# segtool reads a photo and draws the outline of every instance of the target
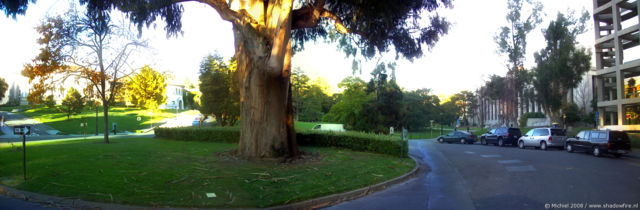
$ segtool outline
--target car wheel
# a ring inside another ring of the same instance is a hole
[[[546,150],[547,148],[546,142],[542,141],[540,145],[540,149],[542,150]]]
[[[439,138],[437,141],[440,143],[443,143],[444,142],[443,138]]]
[[[524,142],[523,141],[519,141],[518,143],[518,147],[521,149],[525,149]]]
[[[567,144],[566,147],[566,151],[570,153],[574,152],[573,151],[572,145],[571,144]]]
[[[481,144],[483,145],[487,145],[487,143],[485,139],[483,138],[481,138]]]
[[[503,139],[499,138],[501,139],[498,139],[498,146],[503,147],[504,145]]]
[[[598,146],[594,146],[592,152],[592,153],[595,157],[599,157],[601,156],[601,152],[599,147]]]
[[[466,142],[464,138],[461,138],[460,141],[461,144],[465,144]]]

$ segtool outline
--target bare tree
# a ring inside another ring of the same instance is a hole
[[[122,20],[121,24],[114,24],[111,19],[109,11],[93,11],[89,10],[83,14],[72,8],[64,17],[47,18],[37,29],[41,35],[39,42],[43,46],[39,55],[34,61],[34,65],[26,65],[22,73],[31,81],[35,79],[40,80],[32,88],[38,92],[39,84],[55,75],[61,76],[61,80],[72,78],[79,80],[83,80],[89,85],[95,88],[96,94],[103,104],[104,126],[104,137],[105,143],[109,143],[109,133],[108,112],[109,106],[114,100],[123,85],[120,80],[136,71],[129,64],[129,58],[136,49],[146,46],[146,42],[140,40],[138,36],[131,32],[128,21]]]
[[[575,90],[575,94],[574,99],[577,103],[580,108],[581,111],[586,114],[588,109],[589,103],[591,102],[592,98],[591,80],[589,79],[583,79],[582,81]]]

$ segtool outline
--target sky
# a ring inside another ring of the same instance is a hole
[[[383,60],[397,62],[396,75],[398,84],[405,90],[428,88],[439,96],[444,97],[465,90],[476,90],[493,74],[502,75],[506,73],[506,57],[499,55],[493,38],[500,27],[507,24],[505,18],[507,11],[506,0],[479,1],[475,0],[454,0],[452,9],[439,10],[439,14],[451,21],[453,25],[448,34],[441,38],[434,48],[424,52],[424,56],[411,62],[401,59],[395,61],[395,54],[384,55]],[[230,23],[223,21],[211,7],[198,3],[191,2],[183,4],[185,8],[182,20],[184,33],[180,36],[167,38],[161,22],[155,27],[143,30],[143,37],[149,39],[150,49],[132,59],[133,66],[141,66],[147,64],[157,70],[171,73],[179,85],[187,78],[193,81],[197,81],[199,65],[203,57],[209,54],[218,53],[226,58],[230,58],[234,54],[233,35]],[[23,65],[30,62],[38,53],[40,47],[36,42],[38,35],[35,28],[46,15],[53,16],[67,11],[68,5],[67,0],[42,0],[30,5],[25,16],[17,16],[16,20],[0,14],[0,75],[10,83],[17,82],[24,91],[28,85],[27,79],[19,75]],[[292,59],[293,68],[299,68],[313,79],[325,80],[333,92],[340,91],[336,85],[346,77],[354,75],[351,66],[353,58],[346,58],[343,52],[337,51],[337,43],[306,43],[306,49],[295,54]],[[592,0],[542,0],[545,15],[541,24],[528,35],[525,68],[535,67],[533,53],[543,48],[545,44],[541,31],[555,18],[558,12],[566,13],[570,9],[580,13],[584,7],[591,15],[593,10]],[[589,21],[587,25],[589,30],[578,37],[579,44],[593,51],[594,39],[593,22]],[[354,74],[367,82],[377,60],[364,61],[362,72]]]

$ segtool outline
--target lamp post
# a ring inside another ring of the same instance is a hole
[[[442,123],[444,123],[442,121],[443,115],[444,114],[440,113],[440,123],[439,121],[441,129],[440,130],[440,135],[443,135],[443,127]]]
[[[430,137],[428,138],[432,138],[432,136],[433,124],[434,120],[430,120]]]
[[[563,114],[563,124],[565,130],[567,128],[566,123],[566,114]]]

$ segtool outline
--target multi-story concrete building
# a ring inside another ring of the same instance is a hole
[[[596,69],[593,79],[595,83],[594,93],[597,100],[597,111],[600,128],[620,130],[640,130],[640,99],[637,85],[640,80],[640,15],[640,0],[593,0],[594,10],[595,51]]]

